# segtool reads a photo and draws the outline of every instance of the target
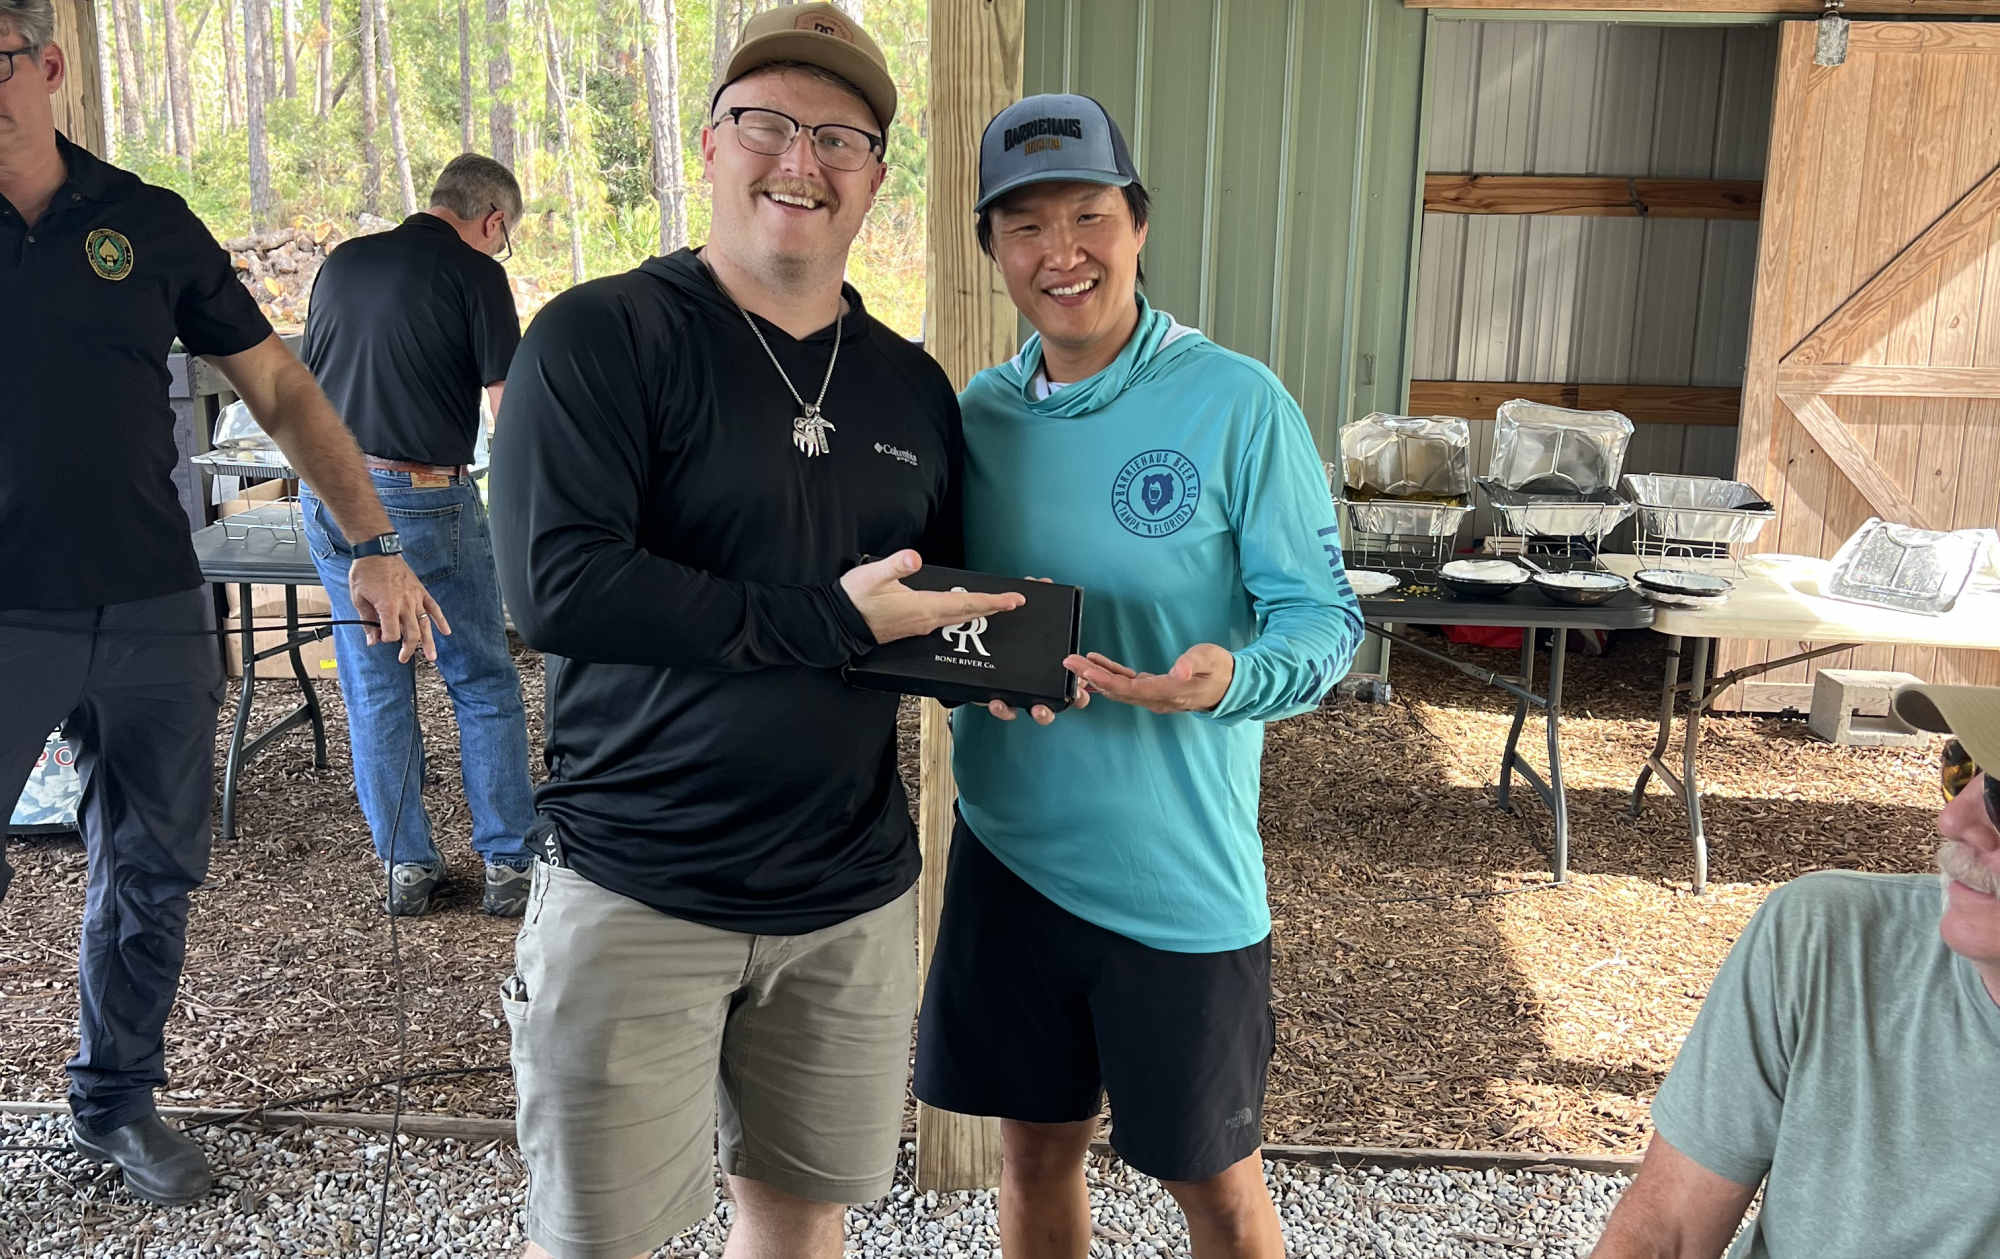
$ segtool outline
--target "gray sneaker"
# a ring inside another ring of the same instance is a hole
[[[482,907],[486,914],[502,917],[519,917],[523,915],[528,901],[531,884],[531,874],[529,868],[500,864],[486,864],[485,869],[485,884]]]
[[[429,865],[414,863],[399,863],[389,868],[389,892],[386,911],[393,916],[419,917],[427,912],[432,898],[442,886],[444,874],[443,864]]]

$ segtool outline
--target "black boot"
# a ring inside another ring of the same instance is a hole
[[[209,1194],[214,1184],[203,1154],[194,1141],[153,1114],[102,1135],[88,1133],[79,1125],[72,1123],[72,1146],[80,1155],[99,1163],[116,1165],[122,1170],[126,1187],[137,1198],[156,1205],[171,1206],[193,1202]]]

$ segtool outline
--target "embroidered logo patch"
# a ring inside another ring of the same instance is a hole
[[[86,241],[86,253],[93,270],[103,279],[117,281],[126,278],[133,270],[134,256],[130,241],[122,234],[109,228],[99,228],[89,234]]]
[[[1154,538],[1170,535],[1186,525],[1195,512],[1200,497],[1200,476],[1193,463],[1178,451],[1152,449],[1129,460],[1113,482],[1112,509],[1119,523],[1138,536]]]

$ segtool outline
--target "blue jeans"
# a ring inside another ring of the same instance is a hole
[[[402,542],[405,559],[439,605],[453,632],[436,636],[438,671],[445,681],[459,726],[462,781],[473,824],[472,846],[486,863],[526,866],[530,859],[523,842],[535,818],[519,675],[509,653],[484,506],[470,478],[454,478],[448,487],[412,489],[410,473],[371,470],[376,489]],[[424,751],[413,705],[415,669],[398,661],[399,647],[391,642],[367,647],[364,627],[349,625],[334,630],[339,682],[346,705],[357,793],[380,858],[401,863],[441,863],[421,794],[425,771]],[[325,505],[307,487],[300,492],[307,540],[336,619],[357,618],[348,587],[352,553]]]

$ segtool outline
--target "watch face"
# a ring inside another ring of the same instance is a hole
[[[395,534],[384,535],[380,540],[382,553],[386,555],[402,553],[403,547],[399,536]]]

